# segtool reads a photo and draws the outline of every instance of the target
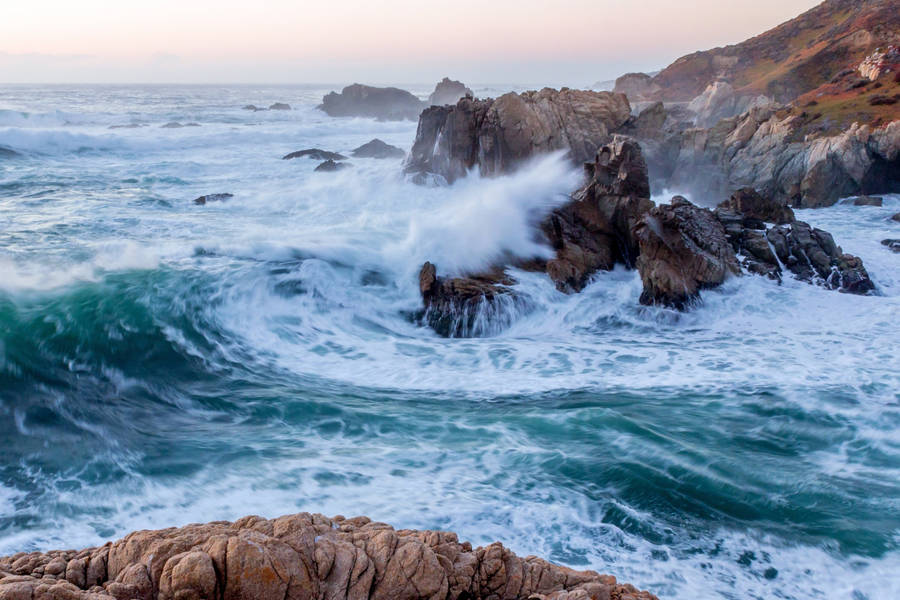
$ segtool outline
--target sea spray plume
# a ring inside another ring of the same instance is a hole
[[[443,273],[458,274],[483,270],[503,259],[549,258],[553,256],[552,248],[535,235],[537,223],[551,211],[569,200],[568,193],[578,185],[580,174],[566,159],[563,152],[555,152],[530,161],[512,175],[498,178],[483,178],[476,172],[441,191],[446,200],[432,212],[417,215],[411,220],[407,237],[400,243],[385,250],[386,262],[404,264],[406,273],[415,273],[426,259],[438,263]]]

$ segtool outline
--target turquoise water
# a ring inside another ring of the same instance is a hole
[[[417,323],[417,270],[427,258],[445,272],[479,267],[502,253],[534,253],[529,221],[563,199],[578,175],[555,156],[511,177],[484,181],[474,176],[443,189],[415,186],[402,178],[399,161],[354,160],[353,171],[313,174],[316,161],[279,159],[306,146],[345,152],[375,137],[408,150],[416,124],[328,118],[313,108],[328,87],[19,87],[0,88],[0,143],[21,156],[0,159],[0,447],[0,553],[98,544],[132,530],[259,514],[270,517],[303,510],[346,515],[365,514],[398,526],[452,529],[477,544],[499,539],[516,551],[613,574],[667,598],[891,598],[900,596],[900,260],[878,241],[899,235],[900,196],[887,196],[884,208],[839,206],[798,215],[832,233],[845,250],[862,256],[880,295],[855,298],[789,280],[782,286],[750,276],[703,294],[704,305],[688,314],[639,307],[640,282],[634,272],[604,273],[580,295],[564,296],[540,275],[519,274],[527,308],[509,316],[512,326],[480,339],[441,339]],[[235,194],[230,202],[197,207],[192,198],[221,191]],[[291,112],[250,113],[240,106],[290,102]],[[169,121],[198,122],[200,128],[162,129]]]

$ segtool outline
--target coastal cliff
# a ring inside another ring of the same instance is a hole
[[[219,521],[153,531],[136,531],[115,542],[82,550],[22,553],[0,559],[0,600],[285,600],[485,600],[503,598],[509,600],[656,600],[654,595],[592,571],[577,571],[531,556],[520,558],[498,543],[476,548],[449,532],[401,530],[365,518],[326,517],[319,514],[301,513],[269,520],[252,515],[233,522]]]

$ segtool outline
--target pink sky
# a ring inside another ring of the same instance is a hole
[[[629,71],[657,69],[688,52],[743,40],[791,18],[817,4],[816,0],[563,0],[539,2],[524,0],[457,0],[450,2],[327,0],[159,0],[152,2],[89,0],[4,0],[0,9],[0,81],[11,82],[370,82],[431,82],[447,74],[471,82],[514,82],[582,86]]]

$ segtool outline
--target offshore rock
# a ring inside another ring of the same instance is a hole
[[[269,520],[252,515],[233,522],[221,521],[153,531],[135,531],[122,539],[97,548],[18,554],[0,559],[0,600],[190,600],[194,599],[311,600],[527,600],[656,600],[653,594],[616,581],[615,577],[558,566],[533,556],[520,558],[498,543],[474,549],[468,542],[460,542],[454,532],[399,530],[363,517],[331,519],[319,514],[300,513]]]
[[[428,99],[428,104],[441,106],[451,104],[455,105],[459,99],[469,96],[474,96],[472,90],[459,81],[454,80],[444,77],[436,86],[434,90]]]
[[[328,160],[338,161],[347,159],[347,157],[335,152],[326,151],[318,148],[313,148],[292,152],[282,157],[285,160],[305,157],[321,161]]]
[[[0,159],[14,158],[20,156],[20,154],[12,149],[0,146]]]
[[[223,202],[229,200],[233,198],[233,194],[229,193],[216,193],[201,196],[195,199],[194,203],[198,205],[204,205],[210,202]]]
[[[635,228],[634,233],[638,241],[640,253],[637,259],[637,266],[644,287],[639,301],[646,305],[661,305],[683,310],[698,301],[700,290],[718,287],[729,275],[740,275],[740,268],[733,249],[726,236],[724,228],[711,211],[697,207],[682,197],[676,195],[669,205],[660,205],[649,211]]]
[[[381,88],[358,84],[354,84],[344,88],[340,94],[332,92],[324,96],[322,104],[317,107],[333,117],[357,116],[364,117],[370,117],[385,121],[412,120],[417,119],[425,104],[410,92],[392,87]]]
[[[269,106],[267,110],[281,110],[285,111],[292,110],[291,106],[289,104],[276,102]]]
[[[363,158],[390,159],[404,158],[406,154],[402,149],[388,144],[377,138],[353,150],[351,153],[354,157]]]
[[[886,239],[881,241],[881,244],[885,246],[895,253],[900,253],[900,239]]]
[[[329,159],[319,164],[314,170],[316,172],[334,172],[338,171],[343,170],[351,166],[347,163],[341,162],[337,162],[334,160]]]
[[[564,149],[575,164],[591,160],[597,148],[609,140],[610,131],[620,128],[630,118],[630,107],[624,95],[607,92],[546,88],[540,91],[506,94],[496,99],[476,100],[468,97],[460,99],[455,106],[433,106],[423,111],[420,117],[415,141],[406,165],[407,173],[431,173],[451,182],[464,176],[470,169],[478,167],[482,175],[492,176],[511,172],[533,156]]]

